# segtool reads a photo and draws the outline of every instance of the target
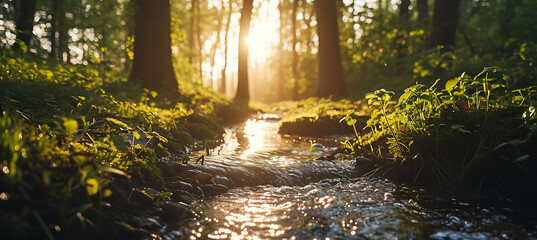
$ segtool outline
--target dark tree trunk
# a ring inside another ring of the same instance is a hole
[[[64,0],[57,0],[58,8],[58,30],[59,34],[58,43],[58,54],[61,61],[64,61],[69,62],[70,60],[70,56],[68,46],[69,42],[69,38],[68,31],[69,29],[65,21],[65,11]]]
[[[336,7],[336,2],[333,0],[316,0],[315,5],[317,14],[319,43],[319,86],[317,96],[320,97],[343,97],[347,95],[345,87],[344,75],[342,66],[338,32],[338,10]]]
[[[238,84],[235,99],[246,101],[250,100],[249,99],[249,94],[248,71],[248,39],[250,24],[251,17],[253,5],[253,0],[243,0],[243,6],[241,12],[240,25],[239,40],[238,69]]]
[[[56,38],[57,26],[58,6],[58,0],[52,0],[51,3],[51,20],[50,22],[51,26],[49,32],[49,39],[51,43],[51,50],[49,56],[50,58],[55,59],[57,56],[57,43]]]
[[[23,42],[27,46],[29,46],[32,35],[34,24],[34,18],[36,7],[36,0],[20,0],[15,4],[16,10],[16,17],[15,22],[17,35],[15,40]],[[16,43],[16,49],[20,49],[20,45]]]
[[[423,26],[427,28],[429,27],[429,13],[428,0],[417,0],[417,4],[418,18],[419,23]]]
[[[297,12],[300,0],[295,0],[293,1],[292,12],[292,30],[291,30],[293,35],[292,44],[292,67],[293,83],[291,91],[292,91],[292,99],[294,100],[298,100],[298,82],[299,78],[298,67],[299,57],[298,55],[296,46],[298,41],[297,38],[296,26],[297,20],[296,21],[297,16]]]
[[[399,15],[401,19],[405,22],[408,22],[409,16],[409,12],[410,0],[401,0],[401,2],[399,6]]]
[[[162,92],[177,93],[178,88],[178,84],[175,77],[172,61],[170,27],[170,4],[169,0],[155,0],[151,1],[145,0],[136,0],[137,10],[135,31],[134,54],[133,66],[129,78],[132,81],[141,81],[144,87]]]
[[[454,47],[456,38],[456,30],[458,15],[458,11],[460,0],[435,0],[432,30],[429,47],[433,48],[440,45],[444,46],[443,52],[451,50]]]
[[[233,6],[231,1],[229,1],[229,11],[227,17],[225,29],[224,42],[224,65],[222,71],[222,76],[220,86],[220,92],[225,93],[226,93],[226,73],[228,61],[228,38],[231,20],[231,18],[233,11]]]
[[[409,19],[409,12],[410,0],[401,0],[401,1],[399,5],[399,15],[401,23],[400,26],[400,31],[407,32]],[[396,37],[397,42],[395,47],[398,53],[397,56],[399,60],[403,60],[407,55],[407,51],[406,44],[403,44],[403,42],[407,42],[405,38],[406,38],[405,35],[400,35],[399,33]],[[399,63],[398,66],[399,68]]]

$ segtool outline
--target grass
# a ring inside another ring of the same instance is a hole
[[[88,239],[100,237],[111,238],[105,226],[112,224],[106,216],[107,199],[113,193],[106,187],[113,175],[125,175],[136,169],[148,169],[158,180],[160,173],[151,162],[162,158],[181,159],[186,152],[185,147],[196,144],[197,140],[219,139],[222,132],[213,122],[219,120],[215,112],[229,107],[231,101],[216,93],[205,93],[204,89],[193,85],[184,86],[182,95],[164,96],[127,81],[124,74],[114,71],[98,72],[98,66],[61,65],[33,58],[29,55],[17,55],[4,51],[0,59],[0,154],[2,158],[0,178],[0,226],[2,233],[12,238],[26,239],[33,238],[70,238],[83,235]]]
[[[369,169],[373,175],[378,174],[402,181],[423,185],[433,186],[469,192],[502,193],[535,199],[537,194],[537,151],[534,147],[537,143],[537,119],[535,113],[536,88],[513,89],[509,87],[508,74],[493,66],[472,77],[465,74],[444,82],[444,87],[440,87],[439,81],[429,87],[419,84],[407,88],[397,101],[391,101],[392,94],[383,89],[367,95],[371,109],[370,118],[367,123],[372,133],[366,136],[359,136],[348,148],[357,155],[362,155],[366,151],[378,161],[378,168]]]
[[[350,133],[354,132],[353,128],[344,124],[340,124],[340,120],[349,114],[356,118],[360,119],[367,114],[366,109],[367,105],[362,100],[354,102],[346,99],[337,100],[321,98],[309,98],[301,101],[288,101],[276,103],[269,107],[265,111],[282,114],[285,117],[281,120],[279,132],[284,134],[288,134],[308,136],[316,136],[333,134]],[[361,121],[362,127],[365,126],[365,121]]]

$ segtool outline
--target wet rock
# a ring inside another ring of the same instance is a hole
[[[376,168],[375,162],[370,159],[363,157],[357,157],[355,161],[355,168],[357,172],[359,175],[363,175],[367,173]]]
[[[174,190],[182,190],[190,192],[193,191],[193,187],[192,184],[182,181],[175,181],[167,184],[169,189],[173,191]]]
[[[150,232],[146,229],[133,227],[132,225],[126,222],[119,221],[115,222],[115,223],[120,230],[124,233],[127,238],[132,239],[146,239],[150,236]]]
[[[195,197],[190,194],[189,192],[182,190],[177,190],[172,192],[173,194],[170,200],[174,202],[181,202],[185,203],[190,204],[193,202],[194,202]]]
[[[145,192],[137,189],[133,189],[130,195],[129,200],[129,201],[143,205],[151,205],[153,201],[153,198]]]
[[[230,179],[226,177],[217,175],[213,177],[212,181],[214,184],[218,184],[223,185],[229,188],[233,188],[235,187],[235,183]]]
[[[166,201],[164,202],[160,202],[155,204],[159,209],[159,215],[162,220],[166,223],[170,225],[185,222],[194,218],[197,216],[190,208],[187,204]]]
[[[149,230],[159,229],[163,227],[165,225],[160,221],[156,219],[159,217],[151,218],[153,217],[148,217],[150,218],[143,219],[139,222],[138,227],[141,228]]]
[[[162,171],[163,175],[164,176],[170,178],[175,178],[184,171],[188,169],[188,165],[180,163],[174,162],[159,161],[154,164]]]
[[[321,156],[317,158],[313,159],[315,160],[320,161],[332,161],[336,159],[334,155],[330,154],[332,155]]]
[[[200,183],[204,183],[209,182],[212,178],[213,177],[211,174],[204,172],[200,170],[195,169],[191,169],[184,172],[182,175],[185,179],[194,180]]]
[[[206,185],[202,185],[201,188],[204,194],[208,196],[214,196],[222,194],[227,192],[229,189],[227,186],[219,184],[204,184]]]

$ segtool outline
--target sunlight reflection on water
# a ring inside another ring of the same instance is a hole
[[[353,178],[353,162],[344,160],[326,161],[310,160],[317,156],[325,154],[335,146],[331,140],[322,143],[328,149],[314,149],[306,139],[298,138],[293,139],[277,134],[277,120],[250,120],[243,125],[226,130],[225,143],[219,147],[219,153],[207,157],[206,167],[220,167],[228,173],[226,176],[238,183],[241,178],[232,178],[238,174],[245,174],[254,177],[244,181],[243,186],[251,186],[232,189],[226,193],[194,205],[194,209],[201,217],[192,222],[171,231],[170,236],[163,239],[346,239],[520,239],[537,238],[537,224],[533,225],[533,230],[514,222],[500,209],[476,205],[451,199],[433,198],[421,191],[397,185],[385,179]],[[273,185],[248,185],[248,181],[258,178]],[[232,173],[233,168],[242,169]],[[268,177],[275,178],[269,182]]]

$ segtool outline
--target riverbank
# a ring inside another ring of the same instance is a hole
[[[284,121],[279,132],[284,132],[290,129],[330,129],[332,125],[338,124],[347,129],[347,133],[357,128],[354,139],[344,142],[339,149],[324,158],[332,159],[335,154],[343,152],[354,155],[357,171],[364,176],[382,176],[397,182],[460,194],[472,194],[497,198],[511,198],[515,201],[530,203],[537,199],[537,153],[534,147],[537,143],[535,106],[536,98],[534,87],[518,88],[508,82],[509,75],[493,66],[473,77],[463,74],[458,77],[429,86],[417,84],[406,89],[403,93],[399,93],[399,99],[394,98],[395,93],[382,89],[367,94],[366,99],[369,106],[366,117],[354,114],[364,109],[350,104],[338,109],[338,117],[312,117],[296,120]],[[292,111],[300,113],[300,109]],[[335,102],[324,105],[338,104]]]
[[[215,122],[237,120],[219,118],[216,112],[226,112],[236,118],[241,113],[227,98],[199,87],[186,86],[176,95],[161,95],[128,81],[122,73],[111,71],[101,72],[99,67],[62,65],[13,56],[2,56],[0,60],[0,154],[2,158],[0,180],[0,219],[2,235],[10,239],[87,239],[115,239],[128,236],[145,237],[158,230],[170,217],[165,214],[181,213],[182,219],[190,214],[187,206],[178,202],[188,203],[189,199],[196,198],[189,189],[175,188],[183,191],[174,195],[161,187],[165,182],[162,169],[156,164],[156,160],[169,159],[178,162],[195,162],[200,159],[188,159],[188,153],[195,149],[202,149],[215,144],[222,138],[223,130]],[[175,200],[174,204],[162,200]]]

